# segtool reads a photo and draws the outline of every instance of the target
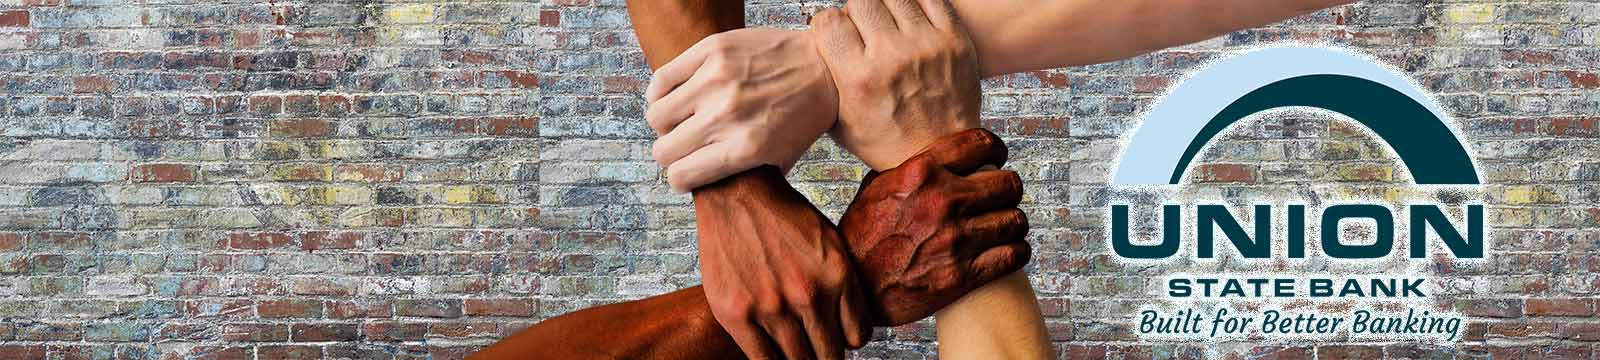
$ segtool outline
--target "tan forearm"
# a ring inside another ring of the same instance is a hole
[[[963,22],[968,27],[982,63],[985,77],[1039,69],[1092,64],[1123,59],[1166,48],[1200,41],[1238,30],[1265,25],[1328,7],[1349,3],[1355,0],[1131,0],[1109,1],[1075,0],[1052,1],[1010,0],[951,0]]]
[[[1040,309],[1032,288],[1025,274],[1019,271],[973,291],[935,314],[940,356],[945,359],[1050,359],[1051,347]]]

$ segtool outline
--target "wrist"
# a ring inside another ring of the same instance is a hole
[[[903,132],[896,138],[864,144],[857,149],[849,149],[859,157],[869,167],[874,170],[881,171],[897,167],[912,157],[921,153],[941,138],[970,129],[981,127],[974,115],[971,121],[962,121],[941,122],[942,126],[921,131],[911,131]]]

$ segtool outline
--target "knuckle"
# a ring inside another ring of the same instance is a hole
[[[761,301],[752,308],[751,314],[758,319],[773,319],[784,315],[784,302],[780,300],[781,298],[777,296],[772,296],[770,301]]]
[[[671,163],[666,161],[665,156],[667,151],[664,145],[658,142],[652,146],[651,155],[658,165],[670,168]]]
[[[724,316],[736,321],[741,321],[751,319],[753,305],[752,301],[749,297],[739,296],[724,296],[718,301],[712,301],[710,304],[713,312],[719,316]]]
[[[835,8],[827,8],[813,15],[811,21],[812,26],[822,26],[835,24],[840,18],[841,13],[839,9]]]
[[[728,152],[728,162],[733,163],[741,163],[739,164],[750,163],[756,161],[760,158],[760,150],[750,145],[759,144],[752,142],[748,142],[743,145],[745,146],[740,146],[735,150]]]

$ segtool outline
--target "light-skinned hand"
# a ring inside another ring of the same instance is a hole
[[[979,84],[979,66],[974,48],[964,28],[958,24],[954,9],[944,0],[851,0],[844,9],[827,9],[813,16],[811,24],[823,58],[837,87],[840,101],[838,123],[829,133],[840,145],[875,169],[890,169],[942,136],[978,126],[981,95]]]
[[[806,32],[759,28],[731,30],[707,37],[657,71],[646,91],[647,108],[646,119],[659,136],[653,147],[653,156],[666,170],[667,181],[675,191],[683,192],[760,165],[777,165],[785,174],[811,145],[834,124],[838,96],[810,35]]]

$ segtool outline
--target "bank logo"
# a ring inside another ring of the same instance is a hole
[[[1214,62],[1179,84],[1146,113],[1142,126],[1126,140],[1110,185],[1114,188],[1178,188],[1195,159],[1230,126],[1260,113],[1286,108],[1307,108],[1348,118],[1384,143],[1418,187],[1477,188],[1481,177],[1464,141],[1436,103],[1405,76],[1363,56],[1339,49],[1311,46],[1286,46],[1255,50]],[[1313,206],[1289,201],[1226,205],[1218,201],[1145,200],[1143,204],[1112,200],[1108,208],[1107,238],[1116,257],[1125,262],[1176,261],[1186,264],[1211,261],[1226,251],[1245,261],[1321,258],[1340,260],[1386,259],[1396,256],[1394,249],[1406,247],[1405,258],[1426,263],[1432,244],[1454,259],[1484,258],[1484,211],[1482,203],[1426,201],[1404,203],[1344,202]],[[1348,274],[1325,267],[1317,272],[1293,269],[1270,274],[1252,272],[1167,275],[1162,284],[1167,302],[1143,306],[1134,319],[1139,336],[1183,339],[1321,339],[1337,337],[1459,341],[1462,318],[1433,306],[1429,274]],[[1330,300],[1355,304],[1338,313],[1301,309],[1293,312],[1279,305]],[[1342,227],[1349,224],[1368,225],[1371,230],[1352,236]],[[1138,210],[1161,220],[1141,223],[1129,215]],[[1139,228],[1151,229],[1142,243],[1134,233]],[[1385,303],[1409,303],[1402,312]],[[1237,309],[1235,302],[1251,305],[1248,311]],[[1406,239],[1395,239],[1402,230]]]

